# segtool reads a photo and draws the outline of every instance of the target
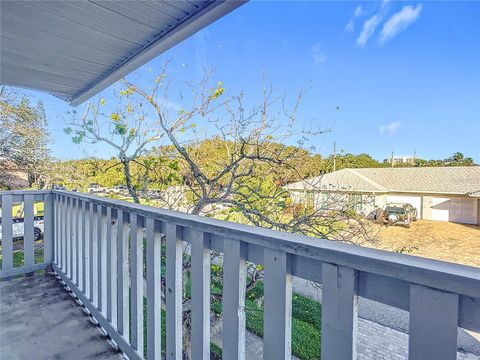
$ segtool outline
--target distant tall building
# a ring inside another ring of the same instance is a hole
[[[386,159],[386,161],[387,163],[395,165],[400,164],[414,164],[415,162],[415,157],[413,156],[406,156],[398,157],[400,156],[396,156],[394,157],[390,157]]]

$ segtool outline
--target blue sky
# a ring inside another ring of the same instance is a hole
[[[335,140],[339,149],[354,153],[368,153],[381,161],[393,151],[398,155],[412,155],[414,147],[418,156],[425,158],[445,158],[458,150],[480,162],[480,2],[321,2],[251,1],[144,66],[138,73],[143,75],[150,67],[154,74],[167,59],[173,59],[169,74],[178,80],[196,79],[204,68],[215,68],[215,76],[232,94],[244,90],[252,102],[260,101],[263,73],[273,86],[293,98],[304,83],[312,82],[313,86],[306,94],[299,115],[303,123],[329,129],[329,133],[310,139],[319,152],[328,156]],[[34,99],[44,101],[54,143],[52,147],[54,156],[64,159],[92,155],[109,157],[114,154],[106,146],[93,149],[72,144],[62,130],[65,126],[62,117],[70,108],[67,104],[49,95],[28,91]],[[111,89],[106,89],[101,96],[111,98]]]

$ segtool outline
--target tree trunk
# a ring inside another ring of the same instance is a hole
[[[123,169],[124,167],[124,173],[126,181],[126,185],[130,195],[132,196],[134,202],[136,203],[140,203],[137,194],[133,185],[132,180],[130,168],[130,162],[129,160],[124,158],[123,160],[122,158]]]

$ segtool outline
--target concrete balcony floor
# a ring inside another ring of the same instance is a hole
[[[112,348],[106,338],[75,301],[63,287],[52,273],[45,274],[5,281],[0,282],[0,358],[9,360],[22,359],[121,359],[121,355]]]

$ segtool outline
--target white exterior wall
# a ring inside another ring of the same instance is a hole
[[[478,203],[476,199],[463,197],[447,197],[433,196],[432,199],[431,214],[431,220],[457,222],[471,224],[478,224],[477,213],[477,209]]]
[[[382,194],[376,195],[366,194],[362,194],[362,208],[361,212],[366,215],[378,208],[383,208],[390,203],[409,203],[417,209],[417,216],[419,219],[454,222],[470,224],[480,224],[480,215],[479,202],[476,198],[448,196],[420,195],[405,194],[397,193],[399,194]],[[348,202],[348,194],[328,193],[335,200],[333,203],[329,201],[329,208],[340,208],[344,206],[343,201]],[[293,201],[297,203],[303,203],[306,201],[304,193],[291,191]],[[322,192],[316,192],[314,199],[315,209],[322,208],[323,198]],[[333,205],[338,202],[338,206]]]

